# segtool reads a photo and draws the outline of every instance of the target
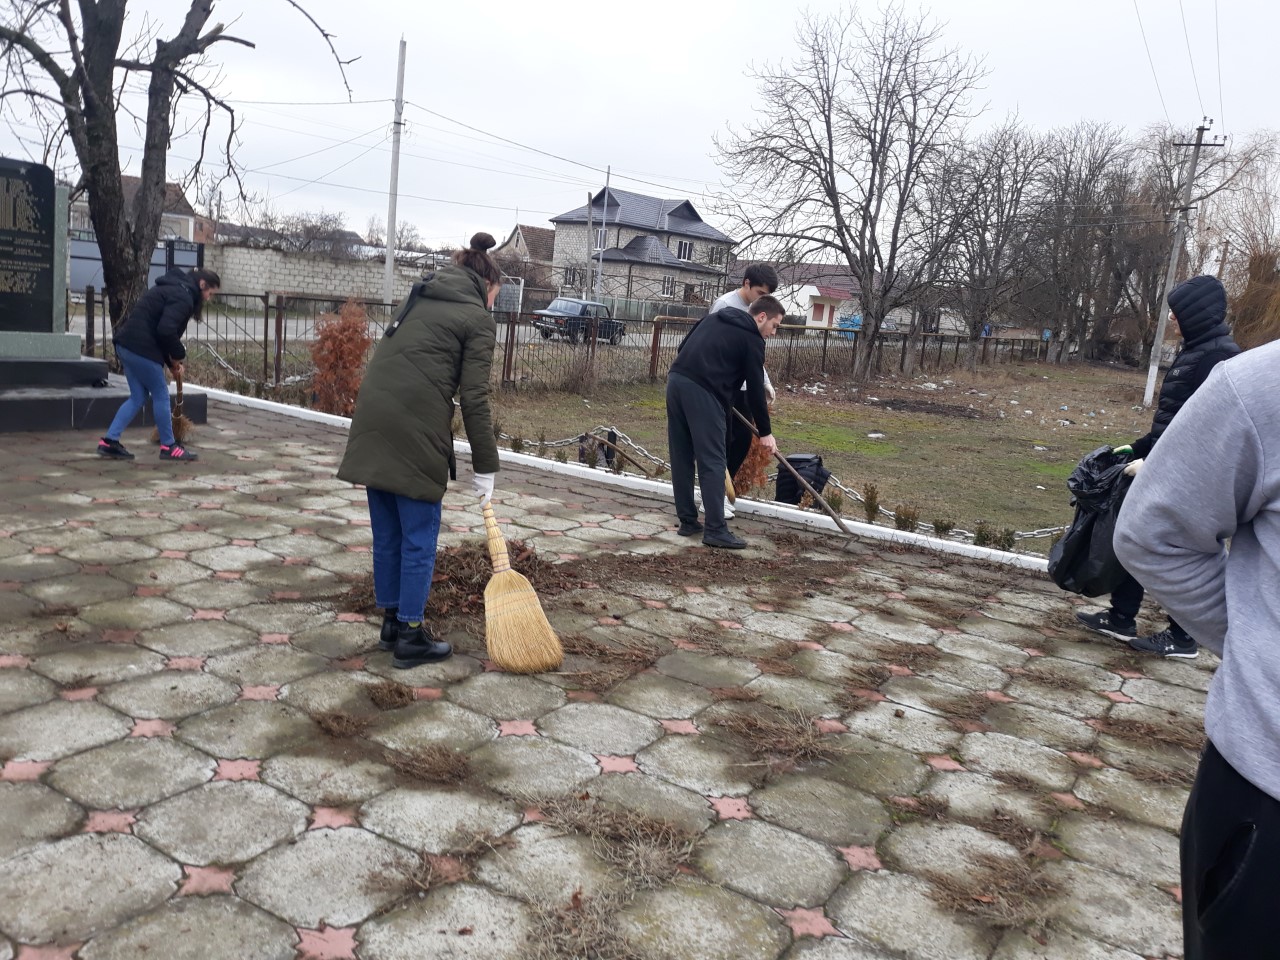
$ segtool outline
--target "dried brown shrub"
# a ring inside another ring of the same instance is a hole
[[[1044,923],[1052,910],[1050,902],[1060,891],[1059,885],[1043,874],[1039,867],[1022,860],[982,853],[976,856],[977,867],[963,878],[935,873],[926,875],[933,887],[932,894],[941,905],[953,911],[966,913],[998,928],[1015,928]]]
[[[368,317],[363,307],[354,300],[348,300],[337,314],[323,314],[316,323],[316,337],[311,346],[312,358],[316,368],[312,381],[316,408],[325,412],[348,417],[352,415],[365,367],[366,356],[373,339],[368,330]]]
[[[443,744],[432,744],[401,751],[387,751],[385,758],[387,763],[397,770],[414,779],[433,783],[454,784],[465,781],[470,772],[470,763],[468,755]]]
[[[641,960],[641,955],[634,952],[617,928],[616,914],[625,904],[624,898],[618,895],[584,896],[579,888],[564,904],[537,904],[534,909],[534,921],[538,929],[527,949],[527,960]]]
[[[767,487],[768,483],[767,477],[769,468],[772,462],[772,455],[761,443],[757,437],[753,437],[747,456],[732,479],[735,490],[739,495],[745,495],[757,490],[761,490]]]
[[[590,838],[597,854],[616,868],[631,885],[641,888],[652,888],[664,885],[676,876],[682,866],[690,863],[697,838],[694,834],[670,823],[627,809],[608,806],[588,797],[571,797],[540,801],[536,804],[549,824],[559,829],[573,832]]]
[[[743,687],[721,687],[717,688],[708,688],[713,700],[719,702],[729,701],[744,702],[756,702],[759,698],[759,692]]]
[[[1106,718],[1099,723],[1100,731],[1118,738],[1139,743],[1158,743],[1192,750],[1197,752],[1203,749],[1206,739],[1202,730],[1182,724],[1157,724],[1129,718]]]
[[[720,714],[712,722],[737,739],[748,751],[761,760],[781,758],[798,763],[831,759],[841,753],[830,738],[819,730],[815,717],[799,711],[770,708]]]
[[[931,665],[941,658],[942,654],[937,648],[927,644],[917,644],[900,642],[877,645],[875,651],[887,662],[910,669],[914,671]]]
[[[383,681],[369,686],[366,691],[372,703],[380,709],[385,710],[397,709],[408,705],[414,702],[414,696],[413,689],[404,684],[393,681]]]
[[[368,729],[372,722],[371,717],[356,716],[340,711],[331,711],[312,715],[312,718],[326,735],[337,739],[362,736]]]

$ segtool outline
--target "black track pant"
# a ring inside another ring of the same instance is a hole
[[[681,522],[696,522],[698,513],[694,493],[694,472],[695,462],[703,500],[706,534],[727,532],[723,510],[725,493],[724,482],[726,463],[726,429],[725,410],[716,397],[705,388],[679,373],[671,372],[668,376],[666,392],[669,450],[676,513]]]
[[[730,411],[728,415],[727,430],[727,464],[730,477],[736,475],[749,453],[753,436],[752,430]],[[747,404],[745,391],[740,390],[735,393],[733,408],[751,420],[752,416]]]
[[[1184,816],[1180,843],[1185,960],[1272,960],[1280,955],[1280,803],[1237,773],[1210,742],[1204,752]]]
[[[1144,589],[1134,577],[1128,575],[1123,583],[1111,594],[1111,613],[1114,619],[1131,624],[1135,621],[1144,597]],[[1186,642],[1190,637],[1175,620],[1169,619],[1169,629],[1180,642]]]

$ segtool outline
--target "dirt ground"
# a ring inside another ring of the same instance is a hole
[[[1079,458],[1100,445],[1132,441],[1148,430],[1152,412],[1141,407],[1145,373],[1130,368],[1106,365],[1055,365],[1027,363],[982,368],[973,376],[961,370],[937,376],[885,378],[863,387],[835,382],[776,384],[780,396],[774,410],[774,431],[785,454],[817,453],[844,484],[860,492],[868,482],[877,486],[881,503],[891,510],[902,504],[919,508],[921,520],[947,519],[968,530],[983,519],[995,528],[1033,529],[1067,523],[1072,513],[1064,481]],[[602,425],[613,425],[658,456],[666,456],[665,402],[661,383],[598,388],[588,397],[527,391],[504,392],[498,395],[496,416],[505,432],[522,437],[530,453],[541,435],[551,441]],[[855,517],[862,513],[856,504],[846,504],[843,511]]]

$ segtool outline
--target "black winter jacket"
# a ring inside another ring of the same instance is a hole
[[[1232,338],[1226,323],[1226,295],[1222,284],[1213,276],[1197,276],[1179,285],[1169,294],[1169,305],[1178,323],[1184,343],[1163,380],[1151,431],[1132,444],[1135,457],[1145,458],[1183,405],[1205,381],[1215,365],[1240,353],[1240,349]]]
[[[683,340],[671,369],[704,387],[720,402],[729,418],[735,395],[746,381],[747,404],[760,436],[768,436],[772,431],[763,383],[765,343],[753,318],[746,311],[735,308],[726,308],[703,317]]]
[[[186,353],[181,341],[189,321],[196,312],[201,301],[201,292],[197,281],[187,272],[174,268],[157,280],[155,285],[139,299],[113,334],[113,343],[147,359],[166,365],[172,361],[184,360]]]

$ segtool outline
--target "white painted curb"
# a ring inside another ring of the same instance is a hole
[[[1047,558],[1024,555],[903,531],[846,519],[844,524],[857,536],[1040,572],[1047,572]],[[570,462],[565,463],[507,450],[498,450],[502,461],[554,474],[586,480],[618,489],[629,490],[668,500],[672,498],[670,483],[635,476],[615,474],[610,471]],[[245,396],[231,392],[189,384],[190,389],[203,391],[209,399],[345,429],[350,427],[350,419],[277,402]],[[830,517],[780,503],[739,499],[734,508],[736,513],[778,520],[839,536],[841,531]],[[470,444],[462,440],[455,440],[455,450],[470,455]]]

